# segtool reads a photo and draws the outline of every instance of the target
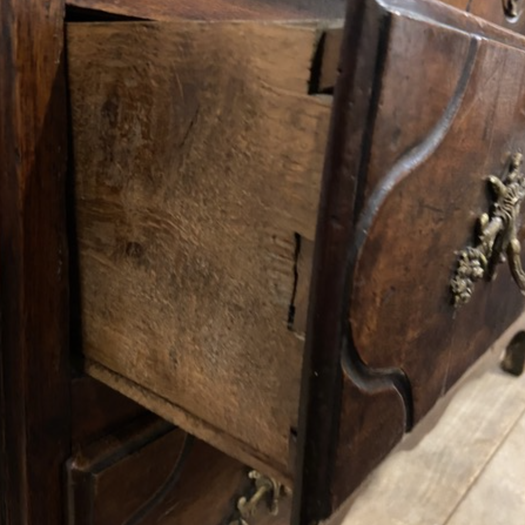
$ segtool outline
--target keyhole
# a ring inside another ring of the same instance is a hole
[[[522,374],[524,370],[525,360],[525,331],[519,331],[513,338],[506,349],[501,364],[502,370],[516,376],[518,376]]]
[[[516,20],[519,14],[518,9],[518,1],[520,0],[503,0],[503,6],[505,14],[508,19],[513,21]]]

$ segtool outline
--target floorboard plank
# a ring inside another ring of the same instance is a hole
[[[525,415],[522,415],[498,450],[464,498],[456,510],[446,522],[446,525],[470,525],[474,523],[478,525],[521,525],[525,520]]]
[[[461,525],[474,523],[478,525],[503,523],[511,525],[522,523],[525,506],[525,455],[525,439],[521,439],[525,434],[525,376],[515,377],[500,371],[498,364],[502,350],[516,332],[525,327],[525,318],[521,318],[494,346],[484,361],[472,370],[455,392],[440,405],[414,434],[408,437],[368,479],[348,504],[330,524],[358,525]]]

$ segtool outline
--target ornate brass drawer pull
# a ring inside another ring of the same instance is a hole
[[[285,487],[275,480],[252,469],[248,476],[254,483],[255,492],[249,498],[244,496],[239,499],[237,503],[237,518],[231,521],[229,525],[248,525],[248,519],[255,515],[261,502],[265,502],[268,506],[269,513],[274,516],[278,515],[279,509],[278,503],[282,496],[290,493]]]
[[[490,175],[487,180],[493,193],[494,201],[489,213],[485,213],[478,219],[477,228],[477,245],[463,249],[458,254],[458,265],[451,283],[451,288],[455,306],[467,303],[471,298],[476,281],[483,279],[490,280],[494,277],[497,264],[508,260],[512,275],[521,292],[525,294],[525,273],[522,267],[520,256],[521,246],[517,236],[520,207],[525,195],[525,177],[521,170],[523,158],[522,153],[516,153],[511,158],[503,179]]]

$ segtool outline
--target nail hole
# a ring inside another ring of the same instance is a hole
[[[502,370],[516,376],[518,376],[522,374],[524,370],[525,360],[525,331],[519,331],[513,338],[505,350],[501,363]]]

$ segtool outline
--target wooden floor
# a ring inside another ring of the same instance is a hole
[[[436,408],[416,431],[405,440],[369,478],[350,502],[328,525],[525,525],[525,375],[517,377],[502,372],[499,367],[501,353],[518,330],[525,330],[525,317],[522,317],[475,367],[448,398]]]

